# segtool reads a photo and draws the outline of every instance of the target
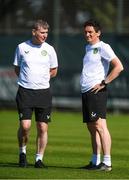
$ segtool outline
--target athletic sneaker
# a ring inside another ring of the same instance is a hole
[[[95,170],[99,167],[96,165],[94,165],[90,160],[89,164],[81,168],[88,170]]]
[[[27,165],[26,154],[25,153],[21,153],[19,156],[19,167],[26,167]]]
[[[99,164],[97,169],[101,171],[111,171],[112,170],[112,166],[109,166],[105,164],[102,162]]]
[[[41,160],[37,160],[39,161],[36,161],[34,166],[36,167],[34,168],[46,168],[46,167]]]

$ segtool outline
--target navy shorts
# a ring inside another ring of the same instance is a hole
[[[83,93],[82,94],[82,105],[83,121],[85,123],[98,121],[97,120],[100,118],[106,119],[106,114],[107,98],[107,91],[105,87],[104,89],[100,90],[96,95],[93,91],[92,93],[91,90],[87,92]]]
[[[52,96],[49,88],[47,89],[41,89],[37,90],[27,89],[20,86],[19,86],[16,97],[16,101],[19,115],[19,120],[32,119],[33,110],[35,113],[35,120],[37,121],[46,122],[46,123],[51,121],[51,116],[50,118],[52,106]]]

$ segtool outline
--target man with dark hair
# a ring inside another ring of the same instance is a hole
[[[37,20],[34,24],[32,30],[32,38],[29,40],[22,43],[17,46],[15,54],[14,62],[15,72],[18,77],[18,84],[19,86],[16,98],[17,105],[19,116],[18,140],[19,144],[19,167],[26,167],[27,165],[26,151],[26,147],[28,140],[29,133],[31,125],[32,113],[35,112],[35,116],[37,132],[36,146],[35,168],[41,168],[45,166],[42,161],[45,150],[47,144],[48,134],[48,123],[50,120],[51,111],[52,103],[52,96],[50,90],[50,78],[55,77],[57,73],[58,62],[56,52],[52,46],[45,42],[47,38],[49,26],[47,22],[42,20]]]
[[[83,122],[86,123],[91,136],[92,148],[93,152],[91,160],[89,164],[84,167],[85,169],[94,170],[94,169],[108,171],[112,171],[111,156],[111,139],[109,131],[107,127],[106,118],[107,91],[107,86],[116,78],[117,78],[120,73],[123,69],[123,66],[121,62],[114,52],[109,44],[107,44],[100,40],[101,30],[99,23],[93,20],[85,21],[84,28],[84,32],[86,40],[88,44],[85,49],[85,55],[83,59],[83,67],[81,76],[80,80],[82,96],[82,104],[83,118]],[[101,149],[103,153],[103,159],[101,163]],[[112,66],[110,73],[109,71],[109,67],[110,63]]]

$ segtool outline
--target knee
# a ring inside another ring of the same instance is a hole
[[[47,133],[48,129],[48,125],[45,123],[39,123],[37,126],[38,131],[40,134],[44,134]]]
[[[98,133],[103,133],[104,130],[101,124],[96,124],[96,128],[95,126],[96,131],[100,132]]]
[[[30,129],[31,124],[29,123],[21,123],[21,127],[20,125],[21,129],[25,132],[28,132]]]

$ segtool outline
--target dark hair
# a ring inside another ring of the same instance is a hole
[[[87,21],[84,23],[84,28],[87,26],[93,26],[96,32],[101,31],[101,27],[100,24],[95,20],[91,19]]]
[[[48,22],[41,19],[36,20],[33,24],[33,25],[32,29],[36,29],[36,31],[39,27],[43,27],[45,29],[49,29],[49,24],[47,23]]]

